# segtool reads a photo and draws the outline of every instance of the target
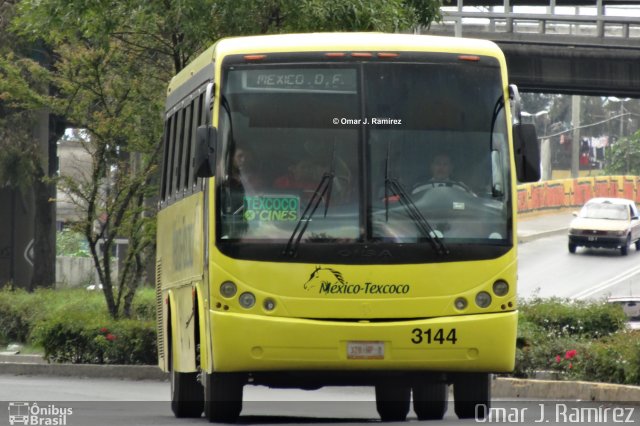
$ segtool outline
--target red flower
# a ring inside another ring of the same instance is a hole
[[[568,350],[565,355],[565,359],[571,359],[577,355],[577,351],[575,350]]]
[[[100,328],[100,333],[104,333],[102,334],[108,333],[108,329],[105,327]]]
[[[572,369],[572,364],[570,361],[568,368],[571,369]]]
[[[108,341],[112,341],[116,340],[116,336],[110,333],[108,333],[105,337]]]
[[[559,363],[561,362],[561,358],[560,355],[556,355],[556,362]]]

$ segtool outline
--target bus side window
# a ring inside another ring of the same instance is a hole
[[[177,126],[176,140],[174,144],[174,151],[173,164],[174,174],[173,191],[177,196],[180,188],[181,172],[182,147],[184,136],[184,109],[180,109],[177,113],[178,118],[176,128]]]
[[[161,201],[165,201],[167,197],[168,181],[168,174],[169,154],[170,136],[170,132],[172,117],[168,117],[165,121],[164,131],[163,138],[163,155],[162,172],[161,191],[160,195]]]
[[[174,161],[174,148],[176,141],[176,113],[170,118],[171,124],[169,133],[168,150],[169,157],[167,161],[167,185],[166,200],[170,199],[173,193],[174,169],[173,165]]]
[[[192,127],[191,122],[192,108],[193,102],[189,102],[184,110],[184,122],[183,126],[184,130],[182,160],[180,163],[182,179],[180,188],[182,189],[182,192],[186,194],[189,184],[189,168],[191,148]]]
[[[196,190],[195,163],[195,158],[194,158],[196,142],[196,130],[199,124],[202,105],[200,101],[203,98],[199,95],[191,101],[191,151],[189,157],[189,187],[191,188],[191,192],[195,192]]]
[[[204,106],[205,89],[203,88],[200,92],[197,101],[197,114],[193,114],[196,120],[195,127],[196,129],[205,122],[205,114],[206,114]],[[200,188],[204,188],[202,186],[203,178],[197,178],[197,182]],[[196,141],[195,130],[194,133],[194,142],[193,140],[194,148],[194,156],[195,154],[195,147]],[[195,176],[195,165],[194,162],[192,166],[194,168],[191,174]]]

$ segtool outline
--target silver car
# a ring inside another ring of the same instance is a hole
[[[630,297],[609,297],[607,301],[612,304],[620,305],[628,319],[627,326],[629,329],[640,330],[640,297],[628,296]]]
[[[578,213],[574,213],[575,219],[570,223],[568,247],[570,253],[575,253],[578,246],[597,248],[606,248],[619,249],[622,255],[627,255],[630,245],[635,242],[636,250],[640,250],[640,222],[638,210],[634,201],[620,198],[593,198],[586,203]]]

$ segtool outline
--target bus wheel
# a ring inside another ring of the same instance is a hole
[[[203,397],[203,389],[201,385],[197,380],[197,373],[185,373],[175,372],[172,367],[170,374],[171,390],[171,408],[176,418],[199,418],[203,411],[204,400]]]
[[[447,409],[448,385],[445,383],[425,383],[413,386],[413,408],[419,420],[442,420]]]
[[[454,404],[455,411],[459,419],[475,418],[483,420],[490,406],[491,389],[490,376],[486,373],[469,373],[467,374],[461,374],[455,377],[453,382]]]
[[[382,421],[405,421],[410,408],[410,401],[411,387],[402,385],[388,385],[382,384],[375,386],[376,403],[376,407]]]
[[[205,415],[210,422],[235,423],[239,416],[242,406],[243,386],[244,384],[241,377],[237,374],[233,373],[204,373],[205,401],[204,406]]]

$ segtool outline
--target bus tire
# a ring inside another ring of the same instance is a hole
[[[467,374],[461,374],[455,377],[453,382],[454,404],[455,412],[459,419],[467,419],[471,418],[480,419],[484,418],[490,407],[491,390],[490,375],[487,373],[469,373]]]
[[[410,408],[411,387],[407,386],[394,384],[392,385],[385,384],[375,385],[376,407],[382,421],[405,421]]]
[[[447,409],[448,385],[445,383],[423,383],[418,385],[413,385],[413,408],[419,420],[442,420]]]
[[[176,418],[198,418],[202,415],[204,403],[203,389],[201,385],[197,380],[197,373],[182,373],[174,371],[172,367],[170,374],[171,388],[171,408]]]
[[[240,376],[234,373],[204,373],[204,407],[205,415],[210,422],[235,423],[239,417],[242,407],[243,386],[244,384]]]

